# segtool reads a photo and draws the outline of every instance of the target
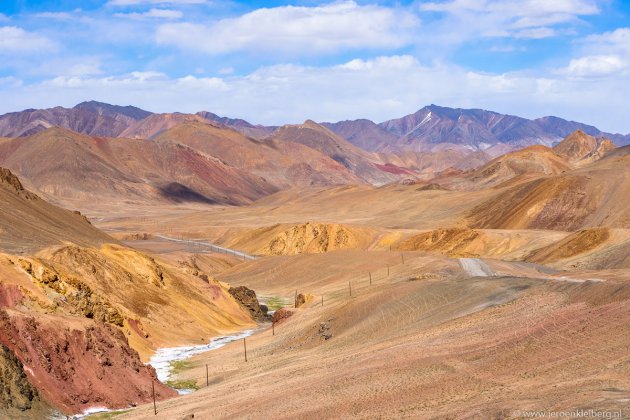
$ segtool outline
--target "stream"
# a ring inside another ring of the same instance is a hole
[[[164,383],[170,379],[172,367],[171,363],[177,361],[183,361],[197,354],[217,349],[222,347],[231,342],[239,340],[252,335],[257,330],[251,329],[234,334],[218,337],[211,340],[209,344],[194,346],[184,346],[168,348],[159,348],[151,358],[149,362],[155,369],[159,380]],[[180,395],[193,393],[194,389],[175,389]]]
[[[152,365],[156,371],[158,379],[164,383],[170,379],[172,367],[171,363],[177,361],[183,361],[197,354],[217,349],[222,347],[231,342],[239,340],[250,336],[260,329],[249,329],[238,333],[214,338],[207,344],[195,346],[183,346],[167,348],[159,348],[151,358],[148,364]],[[81,414],[72,416],[67,416],[58,412],[52,413],[47,420],[68,420],[66,419],[79,420],[86,419],[92,414],[110,412],[114,410],[103,407],[90,407]],[[181,395],[189,394],[195,391],[194,389],[175,389]]]

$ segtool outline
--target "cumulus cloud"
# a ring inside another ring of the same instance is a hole
[[[451,25],[444,25],[452,32],[449,37],[456,38],[460,34],[460,39],[471,36],[490,37],[508,37],[537,39],[555,36],[558,32],[555,28],[562,25],[572,24],[579,21],[581,16],[598,14],[600,10],[594,0],[556,0],[552,1],[542,0],[446,0],[448,1],[421,3],[420,11],[441,13],[445,16],[440,23],[451,21]]]
[[[609,75],[620,75],[630,73],[630,28],[619,28],[613,31],[588,36],[580,42],[581,48],[581,56],[571,60],[568,66],[560,71],[572,76],[583,77],[597,77]]]
[[[630,54],[630,28],[618,28],[612,31],[601,34],[596,34],[586,37],[584,41],[585,49],[591,51],[606,51]]]
[[[243,76],[200,77],[191,75],[174,79],[160,72],[136,72],[116,77],[70,76],[59,77],[39,83],[0,89],[0,111],[4,112],[36,106],[72,105],[87,99],[94,99],[112,103],[137,105],[157,112],[209,110],[222,115],[245,118],[255,123],[274,124],[300,122],[309,118],[322,121],[364,118],[380,121],[408,114],[429,103],[463,107],[479,107],[532,118],[547,115],[553,115],[594,124],[604,130],[628,132],[625,104],[630,93],[630,82],[603,78],[592,84],[555,75],[489,74],[470,71],[452,65],[424,64],[408,54],[355,60],[322,68],[287,64],[264,67]]]
[[[613,55],[594,55],[571,60],[567,68],[569,74],[576,76],[595,76],[608,75],[619,72],[627,67],[627,63],[620,57]]]
[[[353,1],[332,3],[314,7],[303,7],[289,6],[259,9],[235,18],[223,19],[211,24],[188,23],[163,24],[157,29],[156,39],[159,44],[170,45],[189,50],[195,50],[209,54],[219,54],[237,51],[264,52],[289,52],[299,55],[306,55],[356,49],[398,48],[410,43],[412,38],[410,30],[418,25],[419,21],[413,14],[401,10],[373,5],[361,6]]]
[[[56,49],[57,45],[51,40],[46,37],[33,32],[29,32],[19,27],[13,26],[0,27],[0,53],[25,54],[36,52]]]

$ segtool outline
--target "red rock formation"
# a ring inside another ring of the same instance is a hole
[[[37,319],[12,310],[0,310],[0,343],[8,348],[23,365],[29,381],[38,390],[44,399],[67,414],[80,413],[91,407],[125,407],[152,401],[152,382],[155,382],[156,399],[161,400],[177,395],[175,391],[157,381],[154,369],[142,363],[136,351],[130,348],[122,332],[111,325],[70,317],[46,315]]]
[[[273,323],[278,324],[284,322],[285,320],[293,315],[293,312],[289,309],[285,308],[281,308],[274,313],[272,320]]]

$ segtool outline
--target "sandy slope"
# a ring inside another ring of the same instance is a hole
[[[457,261],[408,252],[403,266],[397,253],[337,252],[325,254],[264,259],[226,272],[226,279],[238,276],[264,294],[290,297],[293,289],[325,297],[324,307],[317,298],[276,327],[275,337],[268,331],[247,339],[249,362],[243,362],[242,343],[235,343],[217,351],[195,357],[194,367],[180,375],[205,385],[205,364],[209,365],[211,386],[185,397],[158,404],[159,418],[179,418],[191,413],[197,417],[350,418],[467,418],[511,418],[516,410],[572,408],[619,409],[630,396],[628,347],[630,291],[627,282],[610,278],[604,283],[574,283],[511,277],[467,278]],[[142,407],[121,418],[153,418],[152,407]],[[354,282],[353,297],[349,297],[348,280]],[[365,272],[371,270],[374,276],[371,287]],[[390,262],[389,278],[383,267]],[[616,297],[610,298],[609,291],[617,289]]]
[[[58,245],[70,242],[86,246],[97,246],[106,242],[116,241],[92,226],[80,213],[68,211],[52,205],[24,188],[20,180],[8,170],[0,167],[0,212],[2,216],[0,220],[0,251],[19,253],[32,252],[47,246]]]

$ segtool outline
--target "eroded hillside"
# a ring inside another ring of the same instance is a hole
[[[228,293],[228,286],[202,273],[190,273],[185,267],[168,263],[123,246],[91,225],[83,216],[51,205],[24,189],[19,179],[7,170],[1,168],[0,203],[6,203],[0,225],[3,241],[0,245],[0,336],[2,373],[0,377],[2,410],[13,416],[23,411],[35,415],[50,407],[67,414],[76,414],[92,407],[124,408],[150,401],[153,383],[158,400],[175,396],[175,391],[157,381],[154,369],[143,362],[159,347],[194,342],[203,342],[215,335],[254,324],[251,317]],[[21,255],[13,254],[18,248]]]

